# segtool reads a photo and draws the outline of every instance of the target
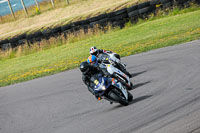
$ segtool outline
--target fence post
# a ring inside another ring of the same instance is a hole
[[[10,0],[8,0],[8,4],[12,15],[15,21],[15,17],[11,4],[10,5]]]
[[[27,17],[28,17],[28,13],[23,0],[21,0],[22,5],[24,9],[24,11]]]
[[[69,0],[66,0],[66,2],[69,6]]]
[[[38,4],[37,0],[35,0],[35,2],[37,6],[38,9],[40,10],[39,4]]]
[[[0,16],[0,22],[3,21],[1,14]]]
[[[54,0],[51,0],[51,2],[54,9],[55,7]]]

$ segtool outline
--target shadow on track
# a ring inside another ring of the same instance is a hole
[[[137,88],[145,85],[151,82],[152,81],[146,81],[148,82],[141,83],[134,85],[133,84],[132,90],[136,89]]]
[[[129,106],[132,104],[137,103],[151,97],[153,95],[144,95],[146,96],[142,96],[135,99],[132,99],[134,100],[130,102],[128,106]],[[127,107],[127,106],[124,106],[117,103],[113,103],[115,104],[119,104],[118,105],[113,107],[114,108],[109,108],[108,110],[104,110],[103,113],[113,111],[120,108]]]
[[[139,102],[151,97],[153,95],[144,95],[146,96],[142,96],[132,100],[129,104],[129,106],[132,104]]]
[[[144,71],[140,72],[131,74],[131,78],[135,77],[148,71]]]

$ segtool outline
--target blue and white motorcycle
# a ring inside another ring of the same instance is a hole
[[[128,90],[131,90],[133,87],[133,85],[131,81],[130,82],[130,77],[126,74],[116,67],[115,66],[112,62],[112,60],[110,60],[110,58],[106,56],[101,56],[101,60],[100,58],[101,61],[100,66],[102,69],[106,69],[110,74],[111,76],[112,74],[115,78],[126,86]]]
[[[122,85],[121,82],[120,82],[116,79],[108,77],[104,77],[100,74],[95,74],[97,75],[93,75],[92,80],[94,84],[94,89],[95,93],[98,93],[100,97],[98,98],[103,99],[105,99],[111,102],[111,103],[115,102],[120,103],[120,104],[125,106],[129,104],[129,102],[131,102],[133,98],[132,94],[126,89],[126,86]]]
[[[124,73],[129,76],[130,79],[131,75],[126,69],[126,64],[121,62],[119,55],[115,53],[111,53],[107,52],[108,53],[100,54],[98,57],[98,62],[101,63],[102,63],[102,62],[106,64],[110,64],[114,66],[114,67],[118,69]]]

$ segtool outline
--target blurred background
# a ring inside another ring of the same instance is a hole
[[[9,8],[8,1],[9,0],[0,0],[0,16],[3,16],[11,13]],[[23,7],[21,3],[21,0],[10,0],[10,2],[14,12],[18,11],[19,10],[23,9]],[[35,5],[35,0],[24,0],[24,3],[26,7],[31,7],[29,6]],[[39,2],[43,1],[45,0],[36,0]]]

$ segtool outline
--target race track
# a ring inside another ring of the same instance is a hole
[[[134,97],[134,101],[128,106],[124,107],[118,104],[111,104],[105,100],[97,101],[89,92],[86,87],[82,82],[79,69],[70,70],[65,72],[6,87],[0,87],[0,133],[199,133],[200,131],[200,40],[188,43],[160,49],[123,58],[121,59],[128,64],[127,68],[133,76],[131,80],[134,85],[134,90],[130,90]]]

